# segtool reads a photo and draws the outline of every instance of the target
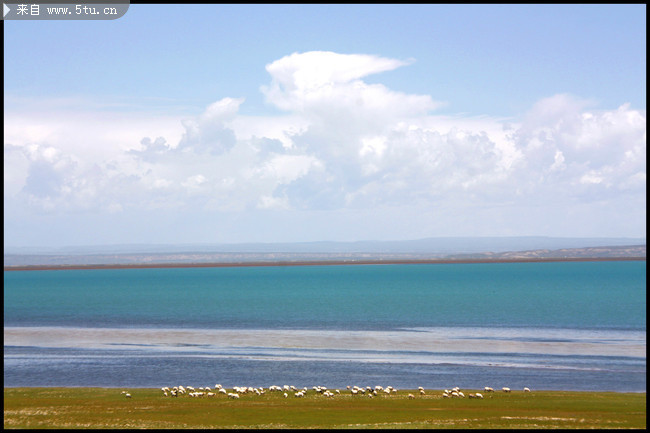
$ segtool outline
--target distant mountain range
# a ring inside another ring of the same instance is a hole
[[[288,243],[193,244],[183,245],[124,245],[82,246],[59,248],[4,248],[4,266],[13,266],[79,264],[109,264],[219,262],[328,260],[384,260],[388,259],[409,260],[478,258],[483,259],[590,257],[646,257],[646,238],[575,238],[541,237],[441,237],[403,241],[308,242]]]

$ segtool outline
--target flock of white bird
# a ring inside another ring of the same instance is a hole
[[[256,387],[236,386],[232,388],[232,392],[228,392],[221,384],[215,384],[214,388],[208,387],[200,387],[197,389],[191,386],[186,386],[162,387],[161,389],[164,397],[177,397],[186,395],[190,397],[215,397],[221,394],[233,399],[237,399],[243,394],[255,394],[259,396],[264,395],[267,391],[281,393],[286,399],[291,392],[295,398],[299,398],[304,397],[308,391],[308,387],[298,388],[292,385],[285,385],[281,387],[276,385],[272,385],[266,389],[262,387]],[[392,386],[383,387],[378,385],[374,387],[369,386],[361,387],[356,385],[352,386],[347,386],[347,391],[352,395],[365,395],[371,398],[383,394],[387,395],[396,394],[398,390]],[[312,388],[316,394],[320,394],[326,397],[332,397],[342,394],[338,388],[331,392],[327,387],[321,386],[313,386]],[[458,386],[450,389],[445,389],[442,393],[442,398],[465,398],[465,395]],[[467,397],[482,399],[484,398],[483,394],[478,392],[474,393],[468,393]],[[423,396],[427,394],[423,387],[418,387],[419,394]],[[494,392],[494,389],[486,386],[483,391],[486,393]],[[503,387],[501,391],[507,393],[511,392],[511,388]],[[126,398],[131,398],[131,394],[126,391],[122,391]],[[407,398],[414,399],[415,395],[408,393]],[[530,392],[529,388],[525,387],[522,392]]]

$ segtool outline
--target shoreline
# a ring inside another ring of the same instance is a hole
[[[411,264],[479,264],[502,263],[534,263],[557,262],[590,262],[613,261],[646,261],[646,257],[579,257],[575,258],[567,257],[565,258],[524,258],[502,259],[411,259],[403,260],[395,259],[333,260],[307,260],[285,261],[260,261],[226,262],[156,263],[110,264],[92,264],[82,265],[76,264],[64,265],[31,265],[5,266],[3,271],[70,270],[124,269],[178,268],[252,267],[287,266],[327,266],[350,265],[388,265]]]

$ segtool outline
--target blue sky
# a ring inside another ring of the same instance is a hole
[[[645,236],[646,5],[167,5],[133,4],[123,18],[110,21],[8,21],[4,23],[5,89],[5,246],[52,246],[127,243],[260,242],[315,240],[411,239],[432,236]]]

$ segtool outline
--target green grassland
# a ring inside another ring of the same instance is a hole
[[[210,428],[316,428],[323,429],[462,428],[480,429],[489,428],[646,428],[646,393],[543,391],[526,392],[522,391],[483,393],[484,399],[442,398],[442,391],[427,390],[424,396],[415,391],[402,390],[390,395],[381,393],[373,398],[363,395],[352,395],[348,390],[329,398],[310,389],[303,398],[295,398],[291,391],[285,399],[283,392],[267,392],[263,395],[243,394],[237,400],[218,394],[211,397],[165,397],[160,389],[126,389],[132,396],[126,399],[123,389],[109,388],[4,388],[4,428]],[[466,395],[477,391],[464,390]],[[407,398],[410,392],[416,398]]]

